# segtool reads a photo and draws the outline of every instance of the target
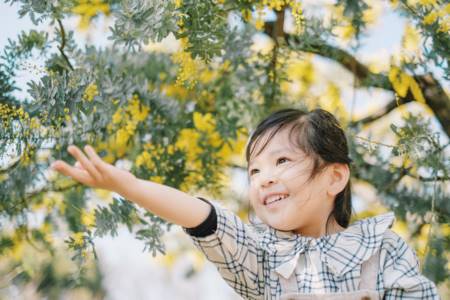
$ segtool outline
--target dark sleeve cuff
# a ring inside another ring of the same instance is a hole
[[[197,237],[205,237],[212,234],[216,231],[217,227],[217,215],[214,206],[207,200],[203,198],[199,197],[196,197],[203,201],[207,203],[211,206],[211,209],[209,214],[205,220],[200,224],[197,226],[193,228],[184,228],[185,232],[192,236]]]

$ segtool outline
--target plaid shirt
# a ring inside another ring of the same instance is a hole
[[[247,299],[278,299],[282,293],[305,293],[312,294],[349,292],[357,290],[360,282],[361,264],[368,259],[379,250],[380,259],[377,278],[376,289],[380,295],[384,295],[384,299],[439,299],[435,284],[419,273],[419,265],[416,255],[403,239],[389,229],[395,220],[393,212],[358,221],[352,224],[342,232],[318,238],[307,237],[292,233],[279,231],[268,226],[264,228],[246,224],[239,217],[216,202],[201,199],[211,204],[213,208],[208,219],[196,228],[183,228],[191,237],[196,247],[205,254],[207,259],[215,265],[223,278],[238,294]],[[206,236],[193,236],[197,229],[201,229],[203,233],[208,232]],[[215,225],[213,230],[205,228],[205,222]]]

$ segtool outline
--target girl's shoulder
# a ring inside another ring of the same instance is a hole
[[[327,236],[321,239],[323,253],[327,264],[337,275],[342,275],[349,271],[354,269],[366,261],[379,251],[384,252],[383,246],[386,238],[392,237],[392,232],[390,229],[395,221],[395,216],[393,212],[387,213],[359,220],[354,222],[343,231]]]
[[[380,250],[384,250],[389,251],[407,245],[407,243],[399,234],[392,230],[392,228],[396,220],[395,216],[393,212],[388,212],[386,213],[366,218],[356,221],[348,227],[345,231],[349,233],[354,232],[361,236],[362,239],[377,241]]]
[[[385,228],[390,228],[394,224],[396,219],[394,213],[392,212],[389,212],[381,214],[375,216],[364,218],[356,221],[351,224],[347,229],[354,228],[356,228],[356,230],[360,230],[361,228],[365,228],[383,232],[387,229]]]
[[[353,235],[353,234],[359,237],[362,242],[368,245],[371,244],[375,247],[368,247],[371,248],[377,248],[381,251],[386,251],[391,253],[396,249],[405,247],[408,243],[399,234],[392,230],[392,228],[396,220],[395,216],[393,212],[388,212],[386,213],[366,218],[356,221],[349,226],[344,232],[344,236]]]
[[[404,238],[391,229],[395,222],[395,216],[393,212],[383,214],[368,218],[355,222],[352,226],[357,229],[366,241],[372,240],[374,247],[369,247],[373,253],[379,250],[380,260],[380,265],[384,271],[389,270],[393,267],[398,268],[399,264],[406,268],[404,272],[414,269],[418,269],[419,263],[417,256],[414,250],[407,242]]]

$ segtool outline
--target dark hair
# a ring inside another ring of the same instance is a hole
[[[276,133],[283,128],[290,127],[289,138],[291,142],[298,147],[308,156],[312,158],[314,163],[312,171],[308,180],[311,180],[325,168],[329,163],[342,163],[350,165],[349,151],[345,134],[338,121],[332,114],[325,110],[321,109],[315,109],[309,112],[297,109],[289,108],[279,110],[271,114],[259,123],[249,139],[246,149],[246,161],[248,162],[260,137],[271,130],[269,137],[256,155],[261,152]],[[352,212],[351,195],[351,184],[350,179],[342,191],[336,195],[333,209],[327,220],[327,226],[332,215],[340,226],[347,228],[349,224]]]

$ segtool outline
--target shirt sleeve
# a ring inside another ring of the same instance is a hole
[[[215,232],[217,228],[217,215],[213,205],[207,200],[203,198],[199,197],[196,197],[203,201],[207,203],[211,206],[211,209],[209,214],[205,220],[200,224],[197,226],[193,228],[183,228],[185,232],[194,237],[205,237]]]
[[[214,202],[201,199],[212,205],[212,209],[206,220],[201,224],[195,228],[182,228],[188,234],[189,234],[195,245],[217,268],[222,277],[238,294],[247,299],[260,299],[263,293],[264,288],[264,284],[260,277],[262,273],[262,251],[257,246],[255,233],[252,228],[243,222],[238,216]]]
[[[413,249],[399,236],[392,232],[391,237],[391,241],[393,245],[392,250],[387,252],[386,258],[384,265],[383,277],[385,292],[383,299],[440,299],[435,284],[427,278],[420,274],[418,259]]]

